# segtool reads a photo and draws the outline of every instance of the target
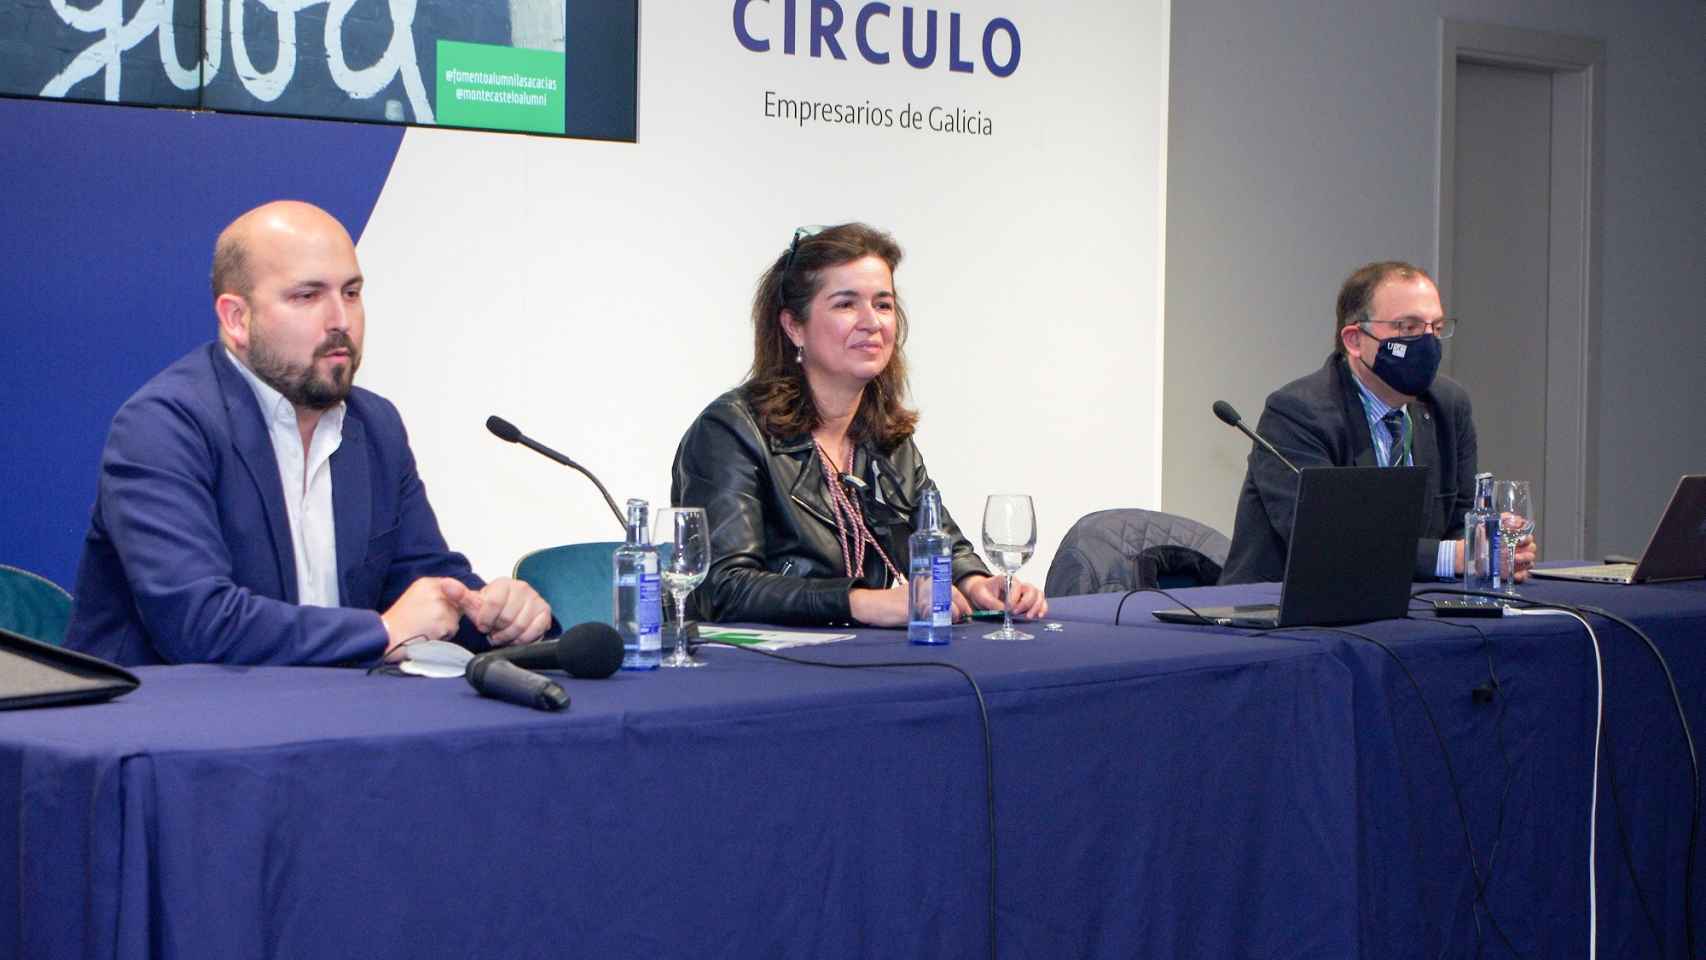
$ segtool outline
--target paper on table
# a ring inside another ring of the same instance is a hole
[[[773,630],[744,628],[722,628],[701,626],[697,629],[700,638],[751,647],[772,652],[794,647],[816,645],[855,638],[855,634]]]
[[[464,647],[445,641],[426,641],[407,645],[404,649],[406,658],[397,665],[402,672],[429,678],[449,678],[462,677],[473,654]]]

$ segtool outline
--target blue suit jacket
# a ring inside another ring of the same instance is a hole
[[[452,576],[475,588],[483,586],[462,555],[448,550],[419,478],[401,419],[391,403],[358,387],[348,397],[341,445],[330,459],[341,603],[337,608],[299,606],[294,551],[276,457],[256,398],[217,341],[187,355],[145,384],[115,415],[102,456],[98,491],[79,569],[66,646],[124,665],[189,662],[245,664],[332,664],[375,660],[385,647],[386,633],[378,616],[419,576]],[[465,619],[457,641],[480,650],[486,643]]]

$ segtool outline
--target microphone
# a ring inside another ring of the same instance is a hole
[[[480,655],[469,662],[465,676],[471,686],[482,695],[545,711],[559,711],[569,706],[569,697],[560,685],[543,676],[502,660]]]
[[[1239,430],[1270,453],[1293,472],[1300,474],[1300,470],[1279,452],[1273,445],[1246,426],[1238,412],[1225,400],[1216,400],[1211,407],[1215,416],[1224,423]]]
[[[529,438],[510,422],[494,415],[487,418],[486,427],[493,435],[506,442],[519,443],[552,460],[577,471],[593,482],[601,494],[626,535],[626,518],[604,486],[594,474],[568,457]]]
[[[563,670],[573,677],[587,679],[600,679],[612,676],[620,666],[624,653],[622,637],[614,628],[603,622],[586,622],[570,628],[557,640],[499,648],[481,654],[474,659],[501,660],[528,670]]]

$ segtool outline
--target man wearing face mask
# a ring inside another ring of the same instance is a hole
[[[1469,396],[1459,384],[1437,375],[1444,340],[1453,334],[1456,321],[1444,316],[1437,287],[1427,272],[1406,262],[1384,261],[1361,266],[1343,283],[1337,299],[1334,351],[1322,368],[1277,390],[1268,397],[1257,430],[1298,467],[1419,465],[1427,470],[1427,491],[1414,574],[1417,579],[1455,577],[1463,570],[1463,519],[1472,502],[1477,450]],[[1240,498],[1230,550],[1221,584],[1276,581],[1283,578],[1298,486],[1297,476],[1269,453],[1253,445]],[[1516,580],[1525,580],[1537,552],[1531,539],[1517,549]]]

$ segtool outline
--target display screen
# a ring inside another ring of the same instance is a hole
[[[634,140],[638,0],[95,0],[80,7],[72,0],[21,0],[0,5],[0,94],[387,123],[425,125],[621,140]]]

